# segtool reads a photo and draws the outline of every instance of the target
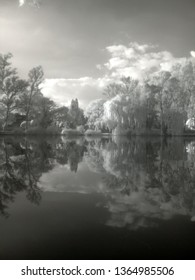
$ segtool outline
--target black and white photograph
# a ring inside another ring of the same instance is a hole
[[[26,0],[0,0],[0,260],[193,260],[195,249],[195,0]]]

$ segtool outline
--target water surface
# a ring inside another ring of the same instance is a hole
[[[5,259],[167,259],[190,259],[195,249],[195,143],[194,139],[174,138],[164,140],[160,138],[107,138],[103,139],[87,138],[68,139],[63,137],[55,138],[34,138],[6,137],[0,139],[0,258]]]

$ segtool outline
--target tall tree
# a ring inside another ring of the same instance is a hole
[[[102,99],[98,99],[93,101],[87,106],[87,107],[84,114],[88,120],[88,124],[89,128],[95,129],[99,129],[102,128],[102,124],[104,112],[104,104],[106,100]]]
[[[156,96],[156,100],[158,105],[160,118],[160,125],[161,135],[162,135],[166,133],[166,127],[164,117],[166,113],[166,110],[170,109],[173,102],[173,94],[172,96],[173,90],[172,91],[173,85],[176,81],[173,77],[172,79],[171,73],[167,71],[161,71],[159,72],[153,76],[151,78],[149,82],[150,86],[150,88]]]
[[[70,119],[70,117],[68,113],[69,112],[69,108],[65,106],[61,106],[63,107],[56,107],[58,108],[54,109],[53,114],[54,115],[53,124],[60,128],[69,127]]]
[[[86,121],[84,115],[83,110],[80,108],[79,107],[78,99],[76,97],[75,101],[74,98],[71,102],[71,104],[69,110],[70,124],[70,128],[71,128],[75,129],[77,126],[84,125]]]
[[[180,91],[179,89],[176,96],[177,97],[176,101],[177,107],[177,109],[183,113],[186,118],[190,118],[195,117],[195,112],[194,114],[195,108],[195,59],[193,58],[188,58],[190,59],[185,59],[185,60],[175,64],[172,71],[172,74],[179,82]]]
[[[38,126],[44,129],[47,129],[52,123],[53,122],[53,118],[56,107],[55,103],[53,101],[46,97],[41,96],[37,101],[38,101],[37,108],[37,117],[36,122]]]
[[[9,53],[5,55],[0,55],[0,102],[2,106],[3,112],[4,110],[3,125],[3,131],[4,131],[8,124],[9,119],[11,114],[14,110],[18,108],[18,106],[19,96],[23,94],[26,90],[27,88],[27,82],[23,80],[18,78],[17,74],[16,69],[11,67],[11,64],[9,60],[12,58],[12,55]]]
[[[44,73],[42,68],[41,66],[37,66],[29,71],[28,78],[28,86],[27,90],[23,93],[20,103],[20,106],[25,115],[26,121],[26,130],[28,129],[32,111],[33,109],[33,103],[36,98],[34,97],[42,96],[40,86],[43,81],[44,77]]]

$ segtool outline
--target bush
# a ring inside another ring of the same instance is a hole
[[[47,127],[49,128],[45,129],[41,127],[32,127],[27,130],[26,134],[41,135],[57,135],[61,134],[60,130],[59,128],[55,126],[50,126],[52,127]]]
[[[89,135],[94,136],[101,136],[102,134],[103,133],[99,130],[95,130],[90,129],[86,130],[85,135],[91,136]]]
[[[118,126],[112,131],[113,136],[114,135],[128,135],[130,133],[129,129],[125,129]]]
[[[25,134],[24,130],[22,128],[18,127],[14,128],[11,132],[14,134]]]
[[[46,134],[53,135],[57,135],[61,134],[61,129],[57,128],[59,127],[53,126],[51,126],[47,128],[45,132]]]
[[[83,125],[79,125],[81,126],[77,126],[76,130],[77,128],[77,132],[78,131],[83,134],[84,134],[85,130]]]
[[[75,129],[63,129],[61,133],[63,135],[72,136],[76,136],[83,135],[83,133]]]
[[[26,132],[26,134],[30,134],[37,135],[45,134],[45,130],[43,128],[39,127],[33,127],[29,128]]]

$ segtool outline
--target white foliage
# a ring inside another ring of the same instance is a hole
[[[104,111],[104,109],[103,105],[105,102],[106,101],[102,99],[99,99],[92,101],[87,107],[84,114],[88,119],[88,123],[90,127],[94,126],[96,128],[100,128],[102,124],[102,119]]]
[[[124,95],[118,95],[113,98],[107,101],[104,105],[104,111],[103,122],[107,125],[109,129],[115,129],[117,125],[118,126],[125,126],[126,124],[127,119],[129,102],[127,101],[128,97]]]

